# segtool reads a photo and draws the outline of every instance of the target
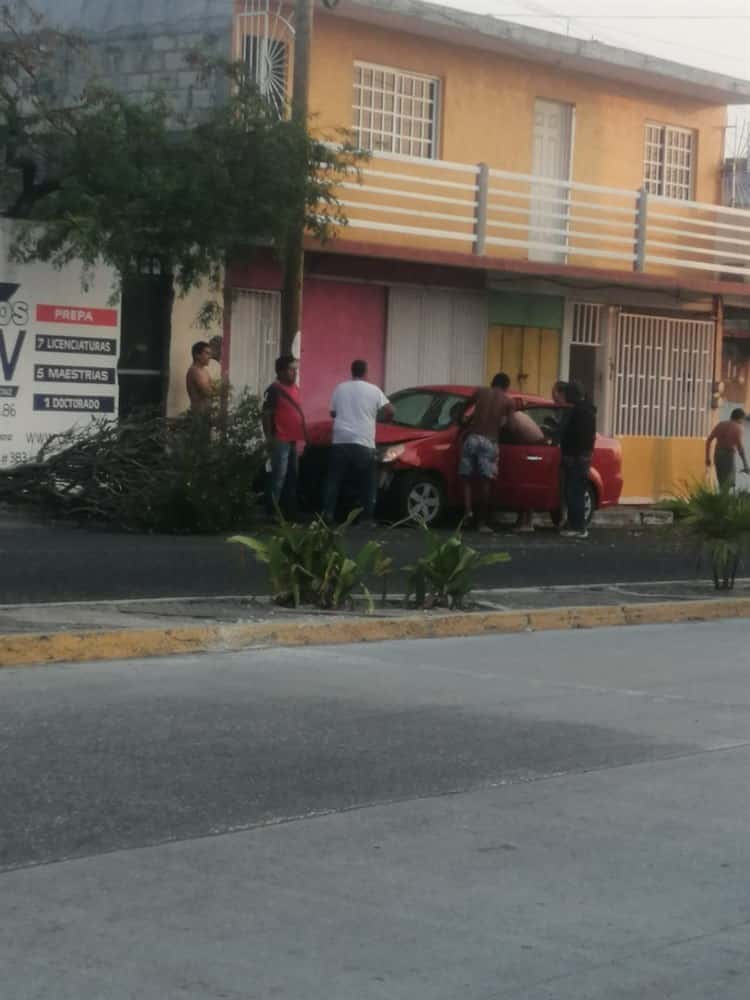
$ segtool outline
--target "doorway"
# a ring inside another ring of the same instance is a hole
[[[155,267],[153,272],[144,269],[143,273],[123,279],[121,310],[121,336],[118,366],[119,401],[119,415],[122,419],[142,410],[165,410],[169,373],[169,350],[173,289],[171,277],[161,274]]]
[[[532,162],[532,173],[535,178],[543,178],[544,182],[536,181],[532,183],[531,194],[529,239],[532,246],[529,252],[529,259],[557,263],[566,261],[569,187],[554,181],[569,182],[571,173],[573,141],[574,105],[542,99],[535,99]]]
[[[487,348],[487,380],[491,379],[496,373],[503,371],[510,377],[512,391],[537,395],[548,396],[552,385],[559,377],[560,357],[560,330],[504,325],[491,327],[488,333]]]

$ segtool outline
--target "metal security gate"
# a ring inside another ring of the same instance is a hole
[[[709,430],[714,361],[715,323],[625,313],[621,312],[615,336],[614,355],[612,420],[614,434],[624,436],[683,437],[704,437]]]
[[[600,401],[597,380],[597,372],[598,354],[602,339],[602,312],[604,308],[601,304],[578,302],[573,305],[572,327],[569,351],[568,378],[583,385],[589,397],[599,405]]]
[[[280,296],[278,292],[248,291],[235,291],[232,303],[229,360],[229,380],[236,393],[246,389],[259,397],[275,378],[274,363],[279,351],[280,337]]]

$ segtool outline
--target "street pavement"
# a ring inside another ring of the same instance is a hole
[[[214,596],[268,593],[265,569],[239,547],[227,545],[225,536],[148,536],[74,527],[66,524],[33,520],[10,511],[0,512],[0,604],[33,602],[111,600],[138,598]],[[485,537],[473,532],[466,535],[478,549],[509,551],[513,561],[481,569],[476,580],[481,587],[527,587],[696,578],[696,555],[671,528],[614,528],[594,526],[589,539],[582,543],[561,538],[553,531],[540,529],[532,536],[517,536],[507,532]],[[394,529],[383,526],[374,533],[385,545],[397,568],[411,563],[425,548],[419,531],[405,527]],[[349,533],[353,548],[371,536],[359,528]],[[393,589],[403,588],[403,575],[395,572],[389,581]]]
[[[307,649],[269,649],[163,660],[0,670],[0,955],[4,995],[17,1000],[256,1000],[662,1000],[746,1000],[750,975],[750,846],[746,788],[750,749],[750,692],[745,622],[744,621]]]

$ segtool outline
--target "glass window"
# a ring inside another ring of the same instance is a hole
[[[694,168],[695,146],[695,133],[691,130],[674,126],[647,123],[645,133],[644,170],[643,181],[645,189],[650,193],[681,200],[688,200],[692,199]]]
[[[525,409],[523,412],[533,419],[543,431],[548,439],[555,443],[559,441],[560,433],[566,412],[567,408],[563,406],[533,406]]]
[[[445,393],[437,393],[421,390],[406,390],[391,396],[390,401],[394,408],[394,416],[391,423],[401,426],[424,430],[444,430],[456,421],[466,405],[467,397]]]
[[[456,424],[466,408],[467,398],[463,396],[445,395],[436,401],[433,429],[438,430],[445,429],[454,424]]]
[[[437,155],[434,140],[438,101],[438,79],[392,70],[385,67],[354,63],[354,80],[353,125],[357,144],[363,149],[388,152],[431,159]],[[366,108],[387,111],[386,115],[364,116]]]
[[[247,35],[244,40],[244,51],[246,67],[251,78],[258,88],[259,92],[275,107],[279,114],[283,113],[286,107],[287,79],[289,56],[287,45],[281,40],[254,35]]]

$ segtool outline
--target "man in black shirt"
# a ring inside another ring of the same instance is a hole
[[[586,397],[582,386],[576,382],[570,382],[565,388],[565,399],[571,408],[563,425],[560,441],[561,459],[564,472],[565,491],[568,514],[568,528],[560,533],[566,537],[587,538],[585,503],[589,475],[596,435],[596,409]]]

